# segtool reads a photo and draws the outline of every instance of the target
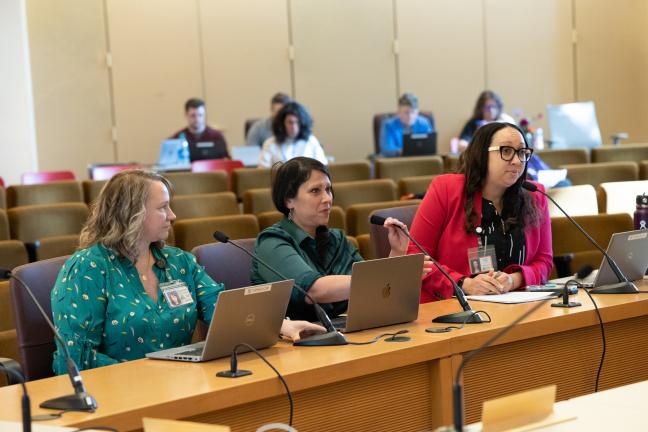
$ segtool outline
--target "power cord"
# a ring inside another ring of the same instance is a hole
[[[405,341],[401,339],[395,337],[409,332],[409,330],[404,329],[398,331],[394,333],[387,333],[381,334],[369,341],[361,342],[355,342],[349,341],[348,344],[351,345],[365,345],[372,344],[378,342],[381,338],[385,337],[390,336],[390,338],[384,340],[387,341]]]
[[[285,380],[278,370],[256,349],[252,346],[246,343],[239,343],[232,349],[230,371],[220,372],[216,376],[233,378],[251,374],[249,371],[240,371],[244,373],[239,373],[237,358],[237,350],[241,347],[245,347],[254,353],[275,372],[285,389],[289,402],[289,407],[290,411],[289,416],[289,426],[292,426],[293,420],[294,405],[292,395]]]
[[[485,323],[489,323],[493,321],[491,317],[486,311],[480,310],[472,311],[472,313],[466,317],[459,327],[453,325],[445,327],[428,328],[424,330],[429,333],[444,333],[449,332],[453,330],[459,330],[464,328],[467,322],[471,320],[474,316],[481,313],[488,317],[488,321],[482,321]]]

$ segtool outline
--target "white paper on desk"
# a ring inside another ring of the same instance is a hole
[[[537,301],[555,297],[554,293],[540,292],[512,291],[504,294],[492,295],[469,295],[465,297],[470,300],[509,304],[516,304]]]
[[[538,182],[542,184],[546,188],[551,188],[561,181],[565,180],[567,176],[567,169],[551,169],[549,170],[540,170],[537,172]]]

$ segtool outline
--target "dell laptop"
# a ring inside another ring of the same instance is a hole
[[[419,307],[421,283],[424,258],[423,254],[416,254],[357,262],[353,264],[352,270],[350,294],[346,316],[337,317],[333,321],[334,326],[344,332],[349,332],[413,321],[417,319]]]
[[[403,149],[402,156],[417,156],[434,155],[437,151],[437,135],[435,131],[427,134],[403,134]]]
[[[235,346],[241,343],[246,343],[257,349],[264,348],[275,344],[278,340],[293,285],[293,279],[273,283],[222,291],[219,295],[205,341],[179,347],[153,352],[145,354],[147,358],[193,362],[202,362],[230,355]],[[248,351],[246,347],[241,347],[240,352]]]

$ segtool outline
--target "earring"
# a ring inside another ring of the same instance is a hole
[[[292,209],[289,209],[288,219],[291,221],[293,221],[294,217],[294,208],[290,208]]]

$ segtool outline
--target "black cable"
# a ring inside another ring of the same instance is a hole
[[[278,370],[256,349],[250,345],[246,343],[239,343],[234,347],[233,351],[233,355],[236,355],[236,352],[239,347],[244,346],[251,350],[276,373],[279,379],[283,385],[286,391],[289,402],[290,411],[289,418],[289,426],[292,426],[293,422],[293,414],[294,408],[292,395],[287,384],[285,380]]]
[[[471,320],[473,316],[482,313],[488,317],[488,321],[481,321],[484,323],[489,323],[493,321],[491,317],[486,311],[480,310],[476,310],[478,311],[474,311],[464,319],[460,326],[455,326],[453,325],[445,327],[434,327],[425,329],[426,332],[431,333],[442,333],[449,332],[453,330],[459,330],[464,328],[467,322]]]
[[[601,357],[599,365],[597,372],[595,384],[595,392],[598,392],[599,386],[600,377],[605,358],[606,352],[606,339],[604,325],[600,311],[597,304],[592,296],[587,289],[583,289],[588,296],[592,303],[595,309],[596,314],[598,318],[601,332],[602,344],[602,350]],[[570,280],[565,283],[565,288],[570,282],[574,282],[577,287],[582,288],[582,284],[576,280]]]
[[[388,336],[394,337],[398,335],[408,333],[409,331],[404,329],[398,331],[394,333],[385,333],[377,336],[371,340],[370,341],[360,342],[353,342],[349,341],[348,344],[351,345],[366,345],[375,343],[382,338]]]

